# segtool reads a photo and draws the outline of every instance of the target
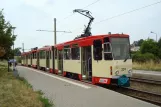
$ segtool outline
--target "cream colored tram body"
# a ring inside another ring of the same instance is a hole
[[[37,68],[37,48],[33,48],[31,51],[31,67],[36,68]]]
[[[30,52],[32,51],[28,52],[27,57],[27,63],[30,68],[32,65],[31,61],[32,63],[32,52]]]
[[[55,50],[56,48],[58,54],[57,59],[57,61],[55,58],[55,71],[57,71],[57,73],[61,73],[64,76],[68,76],[72,78],[78,78],[79,80],[86,81],[90,81],[94,84],[115,84],[120,85],[129,86],[129,80],[131,76],[132,72],[132,60],[130,54],[130,48],[129,35],[121,34],[111,34],[107,35],[102,35],[92,36],[81,38],[71,41],[60,44],[55,45]]]
[[[32,61],[29,59],[30,53],[31,52],[25,52],[21,54],[22,60],[21,64],[24,66],[29,66],[31,64],[28,62]]]
[[[21,56],[21,65],[24,66],[26,64],[25,59],[25,53],[22,53]]]
[[[28,66],[28,56],[29,52],[28,51],[25,55],[25,66]]]
[[[53,46],[45,46],[41,48],[36,51],[37,55],[37,65],[38,69],[41,69],[47,71],[53,72],[54,61],[53,58]]]
[[[59,44],[54,45],[56,46],[45,46],[41,48],[36,51],[37,59],[37,68],[43,70],[48,71],[51,73],[57,74],[68,77],[78,79],[82,81],[87,81],[92,83],[93,84],[106,84],[110,85],[112,84],[116,84],[120,86],[128,86],[130,85],[129,81],[132,73],[132,61],[130,53],[130,48],[129,35],[123,34],[109,34],[105,35],[100,35],[84,37],[78,38],[71,41],[66,42]],[[28,64],[28,60],[24,61],[25,64]],[[32,64],[35,64],[34,60],[32,60]],[[27,56],[24,56],[28,58],[29,57],[25,54]]]

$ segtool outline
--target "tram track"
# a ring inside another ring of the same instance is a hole
[[[161,106],[161,94],[156,93],[152,92],[144,91],[132,88],[128,87],[129,88],[125,87],[121,87],[116,90],[121,93],[122,93],[135,98],[148,102],[154,104]]]
[[[157,85],[161,85],[161,81],[160,80],[156,80],[150,79],[140,78],[132,77],[130,80],[130,81],[135,82],[145,83],[150,84]]]
[[[131,85],[130,87],[119,87],[115,86],[109,87],[105,87],[107,88],[114,91],[118,92],[125,95],[139,99],[153,104],[161,106],[161,94],[160,92],[156,92],[151,89],[147,90],[148,88],[153,87],[154,89],[160,87],[161,87],[161,81],[157,80],[148,79],[142,78],[136,78],[134,77],[130,79]],[[143,87],[141,86],[146,85]]]
[[[131,85],[131,87],[121,87],[121,89],[123,93],[128,95],[129,96],[142,100],[146,101],[147,102],[155,104],[161,106],[161,94],[159,92],[155,91],[154,91],[151,89],[147,90],[148,88],[153,87],[154,89],[154,90],[159,87],[161,87],[161,81],[152,79],[140,78],[133,77],[130,79]],[[137,83],[138,85],[137,87],[136,85]],[[133,83],[135,83],[135,86],[134,85]],[[144,85],[145,87],[142,86]],[[147,89],[144,88],[146,87]]]

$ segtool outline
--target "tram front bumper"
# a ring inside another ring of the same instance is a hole
[[[130,77],[132,76],[126,75],[122,75],[120,76],[112,76],[112,83],[117,84],[119,86],[125,87],[129,87],[130,85]]]
[[[125,75],[120,76],[117,80],[117,82],[118,86],[129,87],[130,85],[130,79]]]

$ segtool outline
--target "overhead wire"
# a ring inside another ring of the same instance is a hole
[[[97,0],[93,2],[92,3],[87,5],[88,6],[86,6],[81,9],[84,9],[102,0]],[[71,14],[67,16],[64,18],[62,19],[65,20],[74,15],[74,13],[71,13]],[[58,21],[58,23],[62,22],[63,21]],[[61,36],[65,34],[64,32]]]
[[[128,14],[133,12],[138,11],[145,8],[155,5],[161,3],[161,1],[159,1],[154,3],[138,8],[127,12],[126,12],[113,16],[100,21],[93,24],[94,25],[108,20],[118,17]]]
[[[102,0],[97,0],[93,2],[92,3],[87,5],[88,6],[83,7],[82,9],[86,8]],[[72,13],[61,20],[65,20],[74,15],[74,13],[70,12]],[[57,22],[61,22],[63,21],[59,21]]]
[[[100,21],[93,24],[93,27],[95,25],[105,21],[110,20],[114,18],[119,17],[161,3],[161,1],[156,2],[127,12],[122,13],[114,16],[110,17]],[[74,29],[72,32],[81,28]],[[81,27],[82,28],[82,27]]]

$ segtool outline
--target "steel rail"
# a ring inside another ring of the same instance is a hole
[[[150,84],[161,85],[161,81],[157,80],[150,79],[140,78],[132,78],[129,80],[136,82],[134,81],[139,82],[146,83]]]
[[[137,89],[131,88],[127,87],[129,88],[125,87],[120,87],[123,89],[124,89],[125,92],[131,92],[129,91],[133,92],[137,92],[138,93],[138,97],[135,93],[134,95],[132,94],[128,95],[130,94],[127,95],[141,100],[142,100],[155,104],[161,106],[161,101],[153,100],[147,97],[144,96],[146,95],[152,97],[154,97],[158,99],[161,99],[161,94],[151,92],[139,90]],[[143,97],[141,97],[142,94]]]

